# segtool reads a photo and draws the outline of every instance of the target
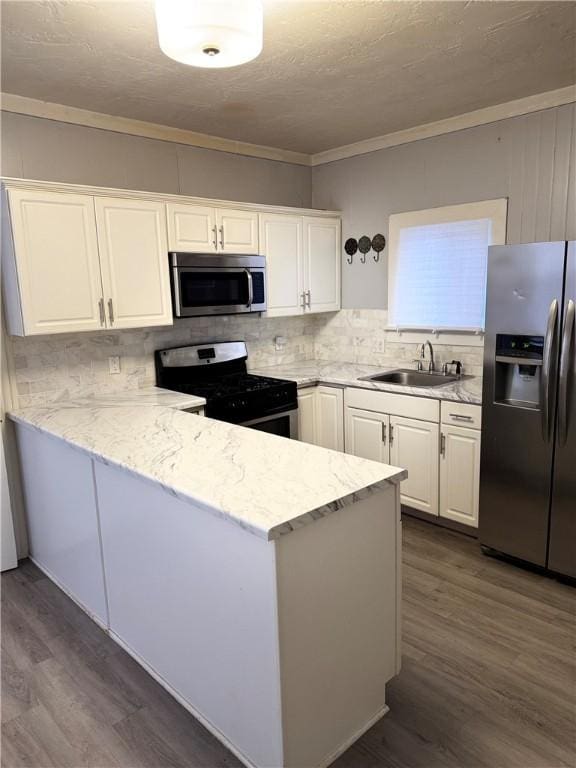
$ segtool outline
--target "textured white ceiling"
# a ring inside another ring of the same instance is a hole
[[[230,70],[200,70],[173,62],[158,50],[152,2],[104,0],[2,0],[2,88],[6,92],[109,114],[163,124],[236,140],[312,153],[568,85],[576,81],[576,2],[464,2],[356,0],[265,0],[265,46],[258,60]]]

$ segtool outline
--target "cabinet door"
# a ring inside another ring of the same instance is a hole
[[[307,293],[308,309],[313,312],[339,311],[341,305],[340,286],[341,259],[340,252],[340,220],[309,217],[304,217],[304,251],[306,270],[305,280]]]
[[[389,415],[363,410],[351,407],[346,407],[345,420],[345,449],[347,453],[388,464],[390,463],[388,438],[389,434]]]
[[[303,314],[304,301],[302,236],[303,228],[303,217],[274,214],[260,214],[260,237],[261,251],[266,257],[267,287],[267,316],[286,316]]]
[[[108,328],[124,328],[169,325],[173,324],[169,277],[168,252],[164,204],[150,201],[110,198],[96,198],[95,203],[105,302]]]
[[[298,418],[299,440],[308,443],[315,444],[316,440],[316,392],[317,388],[313,386],[298,391]]]
[[[218,231],[218,250],[225,253],[240,254],[259,254],[258,229],[258,214],[254,212],[228,209],[217,209],[216,216]]]
[[[168,242],[170,251],[210,253],[216,252],[217,246],[216,211],[213,207],[167,203]]]
[[[9,202],[18,288],[20,296],[23,334],[27,335],[96,330],[102,327],[99,303],[103,299],[93,200],[92,196],[39,191],[9,190]]]
[[[421,511],[438,516],[439,451],[439,428],[438,424],[400,417],[390,416],[390,464],[408,469],[408,478],[401,483],[401,503]]]
[[[343,390],[338,388],[319,385],[316,389],[316,444],[322,447],[340,451],[344,451],[344,428],[343,423],[344,419]]]
[[[443,425],[441,439],[440,480],[440,516],[472,526],[478,527],[478,507],[480,464],[480,450],[481,434],[479,430]]]

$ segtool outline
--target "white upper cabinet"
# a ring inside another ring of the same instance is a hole
[[[258,212],[173,203],[167,203],[167,211],[169,251],[205,253],[259,254],[258,229]]]
[[[95,198],[95,205],[107,326],[114,328],[126,328],[169,325],[173,322],[168,266],[168,249],[164,204],[150,201],[110,198]]]
[[[4,289],[9,333],[27,335],[96,330],[102,328],[101,313],[102,289],[93,200],[92,196],[12,189],[8,194],[13,243],[9,243],[10,225],[5,219],[3,228],[5,237],[3,265]]]
[[[340,219],[304,216],[293,216],[278,214],[260,214],[260,239],[261,251],[266,257],[268,293],[268,316],[298,315],[307,313],[335,311],[340,308]]]
[[[339,310],[341,305],[340,290],[341,257],[340,252],[340,220],[311,217],[304,217],[304,254],[306,270],[306,298],[308,310],[312,312],[327,312]]]
[[[390,464],[408,469],[408,478],[401,483],[401,503],[432,515],[438,515],[439,472],[438,462],[439,450],[439,424],[395,416],[391,416],[389,437],[390,445]]]
[[[218,250],[223,253],[240,254],[259,254],[258,221],[258,216],[256,212],[228,209],[216,209],[216,219],[218,234]]]
[[[302,239],[303,227],[303,217],[278,214],[261,214],[260,219],[260,241],[262,253],[266,256],[267,288],[267,316],[285,316],[301,314],[304,308],[303,257]]]
[[[3,281],[9,332],[15,335],[32,335],[119,328],[169,325],[173,323],[170,291],[165,209],[162,202],[123,198],[95,198],[91,196],[40,190],[8,189],[10,221],[4,220]]]
[[[253,206],[217,204],[195,198],[177,198],[173,196],[6,178],[2,200],[2,280],[8,332],[14,335],[27,335],[171,325],[173,321],[168,252],[241,255],[263,254],[267,263],[267,312],[269,316],[288,316],[337,310],[340,306],[340,218],[331,213],[308,215],[298,210],[266,208],[259,211]]]
[[[167,208],[168,235],[169,251],[188,252],[213,253],[217,251],[218,242],[217,235],[216,211],[213,207],[168,203]]]

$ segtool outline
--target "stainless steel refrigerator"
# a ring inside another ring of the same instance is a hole
[[[479,537],[484,548],[548,569],[558,574],[576,578],[576,348],[575,333],[576,271],[576,242],[553,242],[513,246],[494,246],[489,249],[484,362],[482,443],[480,486]]]

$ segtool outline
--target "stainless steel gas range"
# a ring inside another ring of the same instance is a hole
[[[167,389],[206,398],[205,412],[208,417],[295,439],[298,437],[297,400],[297,387],[295,382],[253,375],[247,372],[247,349],[244,341],[229,341],[176,347],[157,351],[155,355],[157,386]]]

